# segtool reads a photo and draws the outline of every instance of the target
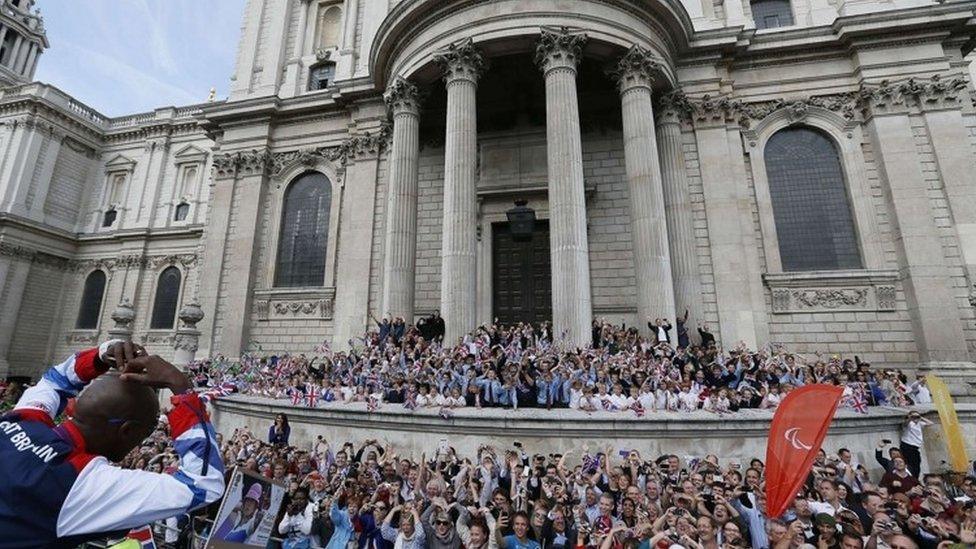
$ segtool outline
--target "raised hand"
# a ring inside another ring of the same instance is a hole
[[[155,388],[168,388],[176,394],[185,392],[192,387],[187,376],[174,366],[157,355],[140,356],[127,361],[120,377],[124,381],[129,381]]]

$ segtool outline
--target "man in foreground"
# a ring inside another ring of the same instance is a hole
[[[218,499],[224,491],[223,462],[204,408],[186,376],[159,356],[146,356],[144,351],[128,342],[112,341],[76,354],[46,372],[37,385],[27,390],[13,410],[0,419],[0,529],[3,547],[69,547],[182,514]],[[173,393],[169,424],[181,467],[172,475],[121,469],[111,464],[119,461],[153,432],[159,417],[159,405],[153,388],[169,388]],[[53,420],[79,392],[73,417],[56,426]],[[120,372],[106,373],[113,364]]]

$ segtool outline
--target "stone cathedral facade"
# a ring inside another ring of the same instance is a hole
[[[31,0],[1,0],[0,18],[0,312],[0,375],[35,376],[50,360],[121,330],[164,356],[183,344],[180,311],[199,304],[199,355],[237,356],[247,350],[310,352],[325,340],[340,349],[383,315],[414,319],[440,310],[452,339],[491,319],[535,321],[552,318],[556,335],[572,345],[588,343],[593,317],[636,325],[689,312],[689,327],[707,322],[725,347],[783,345],[802,353],[855,355],[878,366],[937,369],[955,379],[960,393],[976,367],[976,112],[967,56],[976,43],[976,1],[905,0],[247,0],[230,96],[225,100],[111,118],[30,77],[47,40]],[[523,200],[537,216],[531,242],[514,239],[505,212]]]

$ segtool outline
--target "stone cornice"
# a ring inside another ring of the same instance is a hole
[[[679,116],[701,126],[732,123],[748,128],[775,112],[785,110],[791,122],[800,122],[805,119],[810,109],[815,107],[834,112],[850,122],[859,122],[865,117],[888,114],[902,114],[914,111],[969,108],[972,98],[968,90],[968,79],[961,74],[933,75],[930,79],[910,78],[894,82],[884,81],[877,84],[862,84],[856,91],[815,96],[747,102],[733,97],[704,95],[698,98],[687,97],[679,89],[658,97],[658,111],[672,117]]]
[[[308,148],[290,151],[272,153],[269,173],[273,178],[281,175],[291,167],[297,164],[312,166],[323,159],[334,164],[340,171],[350,162],[357,159],[374,158],[382,154],[388,147],[392,131],[390,124],[384,124],[378,131],[352,135],[338,145]]]
[[[27,246],[0,241],[0,257],[9,257],[67,272],[81,272],[99,268],[109,271],[137,268],[143,269],[149,267],[157,269],[167,265],[179,265],[185,268],[189,268],[196,264],[198,257],[196,253],[179,253],[147,255],[143,254],[128,254],[98,258],[76,259],[53,255]]]
[[[487,61],[474,44],[472,39],[468,38],[458,43],[452,44],[434,55],[434,61],[439,64],[444,72],[443,78],[447,84],[457,80],[465,80],[476,82],[487,67]]]

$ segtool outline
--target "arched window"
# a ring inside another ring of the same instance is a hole
[[[106,274],[101,270],[95,270],[86,277],[80,306],[76,322],[76,329],[97,329],[106,283]]]
[[[794,25],[794,20],[790,0],[753,0],[750,5],[752,10],[753,18],[757,29],[767,29]]]
[[[102,227],[111,227],[114,223],[117,217],[117,212],[114,207],[106,211],[103,216]]]
[[[326,89],[334,82],[336,66],[335,62],[325,61],[310,67],[308,90],[313,91]]]
[[[154,300],[150,325],[150,329],[170,329],[174,327],[182,276],[180,270],[174,265],[163,270],[158,279]]]
[[[293,181],[285,192],[283,203],[281,225],[275,274],[275,285],[279,287],[305,287],[320,286],[324,285],[326,252],[328,240],[332,192],[331,183],[325,175],[314,171],[303,175]]]
[[[340,6],[334,4],[332,5],[324,4],[319,6],[316,19],[315,50],[324,49],[335,48],[339,46],[339,39],[341,26],[342,10]]]
[[[187,217],[190,209],[190,205],[184,201],[176,205],[174,217],[174,221],[184,221]]]
[[[791,127],[779,131],[770,138],[765,149],[765,162],[783,271],[854,269],[863,267],[839,154],[832,140],[819,131],[808,127]]]

